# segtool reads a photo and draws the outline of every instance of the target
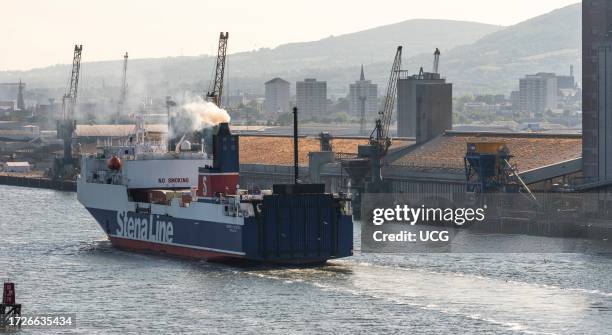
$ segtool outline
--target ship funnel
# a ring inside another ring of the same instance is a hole
[[[231,135],[229,124],[225,122],[221,123],[219,123],[218,128],[217,136],[222,136]]]
[[[239,143],[238,136],[230,133],[229,123],[219,123],[217,133],[213,135],[213,168],[221,172],[227,173],[228,172],[239,172]]]

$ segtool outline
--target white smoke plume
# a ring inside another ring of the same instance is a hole
[[[226,122],[230,122],[230,117],[227,111],[219,107],[213,103],[196,96],[190,98],[183,104],[179,107],[175,108],[172,114],[172,125],[171,134],[176,135],[188,133],[212,127],[220,123]]]
[[[230,117],[227,111],[208,101],[204,101],[203,99],[198,97],[198,101],[194,101],[187,103],[182,106],[182,113],[193,120],[192,127],[192,131],[217,125],[218,123],[230,122]]]

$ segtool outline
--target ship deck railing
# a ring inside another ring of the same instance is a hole
[[[89,172],[86,176],[86,183],[102,184],[123,185],[122,175],[119,173],[114,174],[110,175],[95,177],[98,174],[94,172]]]

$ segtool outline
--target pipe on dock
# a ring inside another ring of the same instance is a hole
[[[299,175],[298,160],[298,108],[294,106],[293,111],[293,129],[294,163],[294,184],[298,184]]]

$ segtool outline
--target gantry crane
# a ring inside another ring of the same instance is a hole
[[[119,98],[117,109],[117,114],[116,118],[115,123],[118,123],[120,118],[124,111],[127,95],[127,70],[128,56],[128,52],[125,52],[123,64],[122,76],[122,80]]]
[[[12,83],[0,83],[0,86],[17,86],[18,88],[17,101],[17,109],[20,110],[25,110],[25,106],[23,94],[25,90],[25,85],[27,85],[20,80],[18,81],[20,82]]]
[[[206,96],[207,100],[211,101],[220,107],[222,102],[223,84],[226,61],[227,44],[229,33],[225,32],[226,33],[221,32],[219,39],[218,50],[214,78],[212,84],[212,88],[207,92]]]

